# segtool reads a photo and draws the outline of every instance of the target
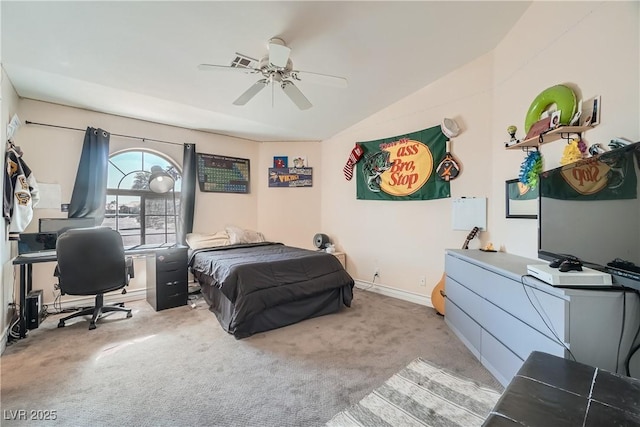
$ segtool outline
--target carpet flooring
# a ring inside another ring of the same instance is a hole
[[[68,322],[65,328],[57,328],[58,315],[50,316],[26,338],[9,345],[0,358],[0,403],[2,411],[9,418],[18,411],[56,411],[56,426],[139,426],[304,427],[322,426],[336,414],[356,403],[417,357],[497,389],[500,385],[455,336],[433,309],[356,288],[352,306],[337,313],[312,319],[240,340],[226,333],[201,298],[195,301],[195,308],[184,306],[157,312],[144,300],[126,303],[134,311],[131,319],[119,313],[111,314],[99,321],[95,330],[88,331],[88,320],[80,318]],[[2,426],[42,425],[38,421],[2,419]]]
[[[390,427],[394,426],[413,427],[433,426],[466,427],[480,426],[488,415],[500,397],[500,393],[495,390],[482,386],[476,382],[456,375],[418,358],[355,405],[333,417],[325,426],[330,427]]]

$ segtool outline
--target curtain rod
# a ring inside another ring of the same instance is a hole
[[[167,144],[183,146],[185,144],[173,142],[141,137],[120,134],[110,133],[110,135],[120,137],[140,140],[144,142],[149,141]],[[83,129],[70,127],[56,125],[41,123],[25,120],[25,124],[29,124],[43,126],[72,130],[84,132],[87,130]]]

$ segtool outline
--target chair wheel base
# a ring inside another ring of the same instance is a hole
[[[89,329],[90,330],[96,329],[96,324],[92,322],[91,324],[90,322]]]
[[[127,318],[131,318],[132,316],[132,315],[131,311],[128,311],[126,316]]]
[[[57,327],[60,328],[65,327],[65,322],[61,320],[60,320]]]

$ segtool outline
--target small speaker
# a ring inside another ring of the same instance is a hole
[[[321,250],[324,250],[327,246],[327,244],[331,243],[331,242],[328,236],[324,234],[319,233],[314,236],[313,241],[315,247]]]

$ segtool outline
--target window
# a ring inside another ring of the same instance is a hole
[[[180,207],[181,174],[177,166],[169,159],[157,153],[139,150],[132,150],[116,153],[110,157],[109,162],[105,217],[102,225],[110,227],[116,230],[122,235],[125,246],[144,244],[176,243],[176,229]],[[153,166],[158,166],[174,177],[175,185],[173,190],[163,194],[154,193],[149,188],[148,180]]]

